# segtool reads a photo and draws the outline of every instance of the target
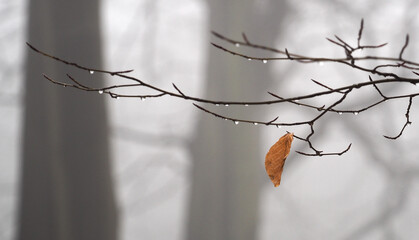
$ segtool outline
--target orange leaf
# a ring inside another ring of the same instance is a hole
[[[293,140],[293,133],[287,133],[278,140],[269,150],[266,156],[265,161],[265,165],[266,171],[271,180],[275,187],[277,187],[280,185],[281,177],[285,161],[288,156],[290,152],[291,144]]]

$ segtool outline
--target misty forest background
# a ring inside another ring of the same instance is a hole
[[[285,96],[299,95],[320,89],[309,82],[312,77],[335,87],[352,83],[360,79],[367,79],[367,75],[336,64],[299,65],[292,62],[269,62],[265,64],[234,57],[211,46],[211,29],[238,40],[244,31],[253,42],[312,56],[342,56],[342,51],[324,39],[334,34],[355,42],[361,17],[366,20],[363,41],[375,44],[389,41],[388,46],[378,51],[382,55],[397,55],[403,45],[405,33],[409,33],[411,41],[404,57],[417,61],[419,49],[419,6],[415,0],[374,1],[208,0],[114,0],[68,1],[46,0],[1,0],[0,77],[0,238],[6,240],[123,239],[413,239],[419,235],[419,183],[418,112],[414,106],[411,111],[412,123],[400,139],[393,141],[383,138],[383,134],[394,135],[404,123],[405,101],[394,101],[358,115],[327,114],[317,127],[315,143],[326,151],[340,150],[352,142],[352,150],[340,157],[305,157],[294,153],[307,147],[300,142],[295,142],[286,163],[280,188],[274,188],[265,173],[264,158],[269,147],[286,132],[306,133],[307,129],[238,125],[215,118],[194,108],[190,102],[168,97],[153,99],[112,99],[108,96],[59,87],[48,82],[42,76],[42,72],[62,81],[69,72],[78,79],[98,86],[123,82],[107,75],[83,72],[55,62],[29,50],[26,41],[49,53],[93,68],[113,70],[135,69],[130,74],[155,85],[171,90],[172,82],[188,94],[212,99],[256,101],[269,98],[267,91],[281,92]],[[282,121],[305,118],[308,114],[281,105],[261,107],[210,107],[231,116],[267,120],[279,115]],[[366,90],[352,102],[353,106],[362,106],[376,98],[376,92]],[[382,89],[390,94],[403,90],[395,87]],[[141,89],[128,89],[133,94]]]

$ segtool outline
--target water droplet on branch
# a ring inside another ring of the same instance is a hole
[[[269,61],[265,59],[261,62],[263,62],[265,64]]]
[[[234,121],[234,124],[237,125],[239,124],[239,121]]]
[[[240,44],[239,43],[235,43],[236,48],[237,47],[240,47]]]
[[[94,71],[92,70],[89,71],[90,74],[94,74]]]
[[[99,90],[98,92],[99,94],[103,94],[104,91],[103,90]]]

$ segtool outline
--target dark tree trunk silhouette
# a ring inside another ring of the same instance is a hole
[[[260,128],[236,125],[230,122],[221,121],[202,112],[195,139],[191,145],[193,162],[192,183],[189,218],[187,234],[189,239],[242,239],[255,239],[258,217],[258,202],[260,186],[259,174],[263,168],[264,154],[259,151],[260,135]],[[283,1],[268,1],[268,5],[260,9],[255,1],[250,0],[244,1],[212,1],[208,1],[210,12],[210,24],[209,29],[232,36],[241,36],[242,31],[246,33],[250,41],[263,41],[264,44],[273,45],[280,27],[281,20],[285,17],[287,8]],[[260,96],[255,96],[255,92],[261,92],[271,84],[273,78],[266,63],[262,68],[255,68],[246,61],[229,56],[222,52],[211,47],[209,54],[206,94],[208,98],[222,100],[257,100]],[[228,107],[226,111],[231,115],[240,114],[236,107]]]
[[[95,82],[102,82],[101,76],[73,70],[39,55],[28,49],[26,64],[24,126],[20,186],[20,196],[17,239],[22,240],[115,240],[117,236],[117,218],[110,164],[107,115],[104,97],[60,88],[51,84],[42,77],[43,72],[60,79],[65,79],[67,73],[80,80],[84,79]],[[99,16],[99,0],[88,1],[78,0],[71,1],[33,0],[29,3],[28,42],[46,51],[89,66],[100,68],[102,61]]]

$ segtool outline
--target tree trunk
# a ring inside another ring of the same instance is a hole
[[[102,76],[78,71],[28,50],[26,66],[24,124],[20,187],[20,196],[17,239],[22,240],[115,240],[117,236],[117,218],[109,155],[108,128],[106,106],[102,96],[61,88],[48,82],[42,78],[42,72],[61,80],[65,79],[67,73],[80,80],[85,79],[97,82],[103,82]],[[29,6],[28,41],[38,48],[71,61],[76,61],[81,64],[98,68],[102,66],[98,0],[85,1],[81,0],[66,1],[48,0],[31,0]]]
[[[255,239],[257,227],[259,191],[260,187],[259,174],[263,168],[264,154],[259,151],[260,137],[260,127],[242,124],[235,125],[231,122],[223,121],[207,114],[201,114],[195,139],[191,147],[193,160],[192,184],[188,231],[188,239],[230,239]],[[286,9],[282,1],[267,2],[268,6],[262,9],[257,7],[256,1],[249,0],[215,1],[208,1],[210,9],[210,29],[237,39],[241,39],[241,32],[246,32],[250,41],[261,42],[270,46],[274,45],[281,21],[285,15]],[[237,101],[242,100],[256,101],[261,98],[254,93],[266,92],[272,80],[268,65],[260,62],[252,62],[232,56],[214,48],[210,48],[209,53],[207,89],[206,98]],[[220,106],[216,110],[231,116],[239,117],[242,112],[255,111],[250,107],[226,107]],[[255,114],[249,118],[261,118]],[[234,47],[230,44],[228,48]]]

